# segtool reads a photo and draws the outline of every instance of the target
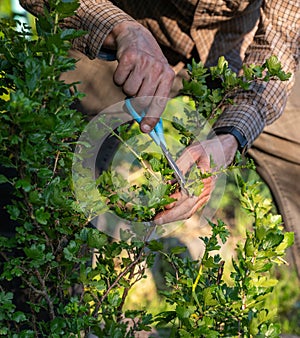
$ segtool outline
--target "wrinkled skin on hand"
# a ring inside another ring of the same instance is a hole
[[[145,97],[143,103],[144,107],[139,107],[142,109],[147,107],[147,114],[143,119],[140,126],[143,132],[150,132],[156,124],[166,105],[169,94],[175,77],[175,73],[162,52],[158,44],[153,36],[146,28],[134,21],[125,21],[115,26],[103,45],[110,48],[116,48],[117,54],[118,65],[114,75],[114,80],[117,85],[121,86],[125,94],[129,96],[140,97]]]
[[[177,161],[177,165],[184,175],[188,172],[195,162],[202,172],[211,172],[219,169],[222,167],[227,167],[233,160],[238,147],[236,139],[230,134],[225,135],[201,142],[197,142],[186,148],[183,153]],[[203,180],[204,186],[200,195],[198,196],[189,196],[181,191],[176,192],[170,196],[176,199],[176,201],[166,206],[164,211],[156,215],[155,219],[155,223],[159,225],[190,218],[195,212],[203,207],[209,200],[212,192],[215,186],[216,176],[213,175]],[[211,166],[211,158],[213,159],[214,167],[212,170]]]

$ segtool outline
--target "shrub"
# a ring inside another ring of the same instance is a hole
[[[81,114],[70,108],[73,101],[82,97],[80,93],[69,96],[70,88],[77,84],[66,84],[60,80],[60,73],[74,69],[76,62],[67,56],[71,40],[84,33],[70,29],[62,30],[58,25],[63,18],[72,14],[77,7],[77,2],[53,1],[49,10],[37,22],[38,36],[34,36],[29,27],[23,26],[22,31],[16,30],[16,21],[1,20],[0,73],[0,155],[3,172],[0,176],[0,184],[11,189],[12,199],[5,208],[15,225],[14,236],[1,236],[0,335],[11,337],[81,337],[91,332],[101,337],[133,337],[141,330],[151,331],[151,326],[166,326],[174,337],[215,337],[233,335],[274,337],[279,335],[279,326],[271,322],[273,312],[263,304],[276,282],[267,275],[272,265],[281,262],[286,249],[292,242],[292,234],[282,232],[280,216],[270,215],[270,204],[257,194],[255,184],[250,186],[240,179],[241,200],[246,210],[254,216],[253,231],[247,233],[246,241],[238,246],[230,284],[223,280],[223,261],[219,254],[213,253],[220,248],[219,240],[224,243],[229,234],[223,222],[211,223],[213,236],[203,238],[206,248],[201,262],[179,258],[183,248],[175,246],[170,253],[163,252],[160,240],[149,240],[146,232],[142,238],[121,230],[121,240],[117,241],[92,227],[76,200],[72,187],[72,164],[75,145],[86,124]],[[185,83],[185,93],[195,100],[195,112],[213,120],[222,110],[222,105],[237,87],[246,88],[256,76],[269,80],[270,74],[284,77],[275,57],[262,66],[245,68],[245,75],[242,79],[229,70],[226,60],[221,58],[218,65],[210,71],[223,82],[224,86],[211,92],[205,84],[207,70],[200,64],[193,63],[190,68],[191,81]],[[152,264],[156,252],[160,252],[175,270],[165,276],[169,289],[162,294],[174,309],[154,316],[146,310],[122,310],[130,288],[145,276],[145,269]],[[148,221],[167,201],[172,184],[166,188],[159,197],[153,214],[153,206],[138,213],[141,222]],[[181,136],[180,140],[185,145],[192,141],[190,132],[174,119],[173,124]],[[162,157],[152,163],[160,174],[172,175]],[[111,172],[105,172],[98,180],[103,193],[108,191]],[[104,201],[105,208],[116,208],[116,200],[109,195]],[[146,193],[151,192],[151,179],[142,187]],[[131,210],[121,209],[121,216],[130,216]],[[108,185],[102,189],[101,182]]]

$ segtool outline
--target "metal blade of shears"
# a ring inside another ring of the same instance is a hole
[[[171,169],[173,169],[175,177],[181,189],[185,194],[189,195],[188,191],[185,187],[186,183],[186,181],[182,173],[178,167],[176,163],[173,159],[171,155],[164,144],[161,141],[160,146],[160,147],[163,153],[167,160],[169,165],[170,165]]]

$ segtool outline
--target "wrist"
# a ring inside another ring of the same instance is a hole
[[[246,150],[248,142],[244,135],[243,135],[241,131],[234,127],[219,127],[214,129],[214,134],[217,135],[231,135],[236,139],[238,147],[237,150],[239,150],[240,153],[244,153]]]
[[[218,136],[219,141],[221,142],[224,153],[225,161],[226,161],[225,166],[226,166],[230,165],[233,161],[235,157],[235,155],[238,149],[238,142],[236,138],[233,135],[229,134],[223,134]]]

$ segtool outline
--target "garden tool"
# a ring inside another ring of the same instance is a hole
[[[186,183],[185,178],[172,157],[167,147],[164,135],[163,126],[163,122],[161,117],[158,122],[154,128],[149,134],[149,135],[153,140],[161,149],[163,154],[167,160],[170,167],[174,170],[174,174],[177,181],[181,189],[185,194],[190,195],[185,187]],[[133,118],[136,122],[140,123],[145,114],[143,111],[140,116],[132,105],[130,99],[131,98],[125,98],[125,106],[128,112]]]

